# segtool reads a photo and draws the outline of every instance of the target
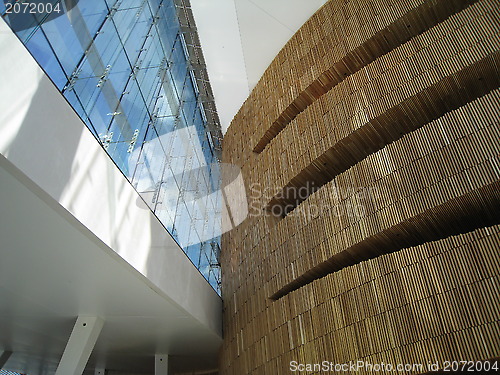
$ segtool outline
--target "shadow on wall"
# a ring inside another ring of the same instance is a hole
[[[26,81],[20,82],[20,89],[25,93],[35,91],[29,104],[24,102],[29,95],[19,97],[15,96],[10,102],[10,110],[3,111],[3,115],[0,119],[2,123],[17,122],[17,124],[9,126],[8,132],[17,127],[16,131],[2,148],[2,152],[19,168],[25,172],[29,170],[28,174],[33,181],[51,181],[46,190],[54,199],[59,201],[70,179],[72,173],[74,157],[83,131],[83,127],[67,126],[61,126],[55,123],[71,121],[74,114],[72,108],[68,111],[55,113],[60,109],[50,106],[60,102],[47,100],[47,93],[56,89],[53,83],[41,76],[38,81]],[[8,87],[3,86],[2,91],[5,91],[0,97],[13,97]],[[24,113],[24,118],[18,118]],[[47,162],[51,165],[41,165]]]

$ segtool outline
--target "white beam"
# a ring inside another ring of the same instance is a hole
[[[2,369],[5,365],[6,363],[9,359],[12,354],[12,351],[3,351],[1,355],[0,356],[0,369]]]
[[[168,375],[168,355],[166,354],[156,354],[155,357],[155,375]]]
[[[79,316],[75,324],[58,367],[55,375],[81,375],[84,370],[104,323],[103,319],[96,317],[85,317]]]

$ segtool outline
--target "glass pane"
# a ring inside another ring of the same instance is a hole
[[[215,289],[219,290],[218,254],[214,251],[220,242],[220,196],[217,192],[220,180],[218,167],[207,136],[206,125],[188,64],[174,4],[172,0],[124,0],[76,1],[76,6],[63,14],[45,14],[20,16],[8,15],[6,19],[71,105],[93,133],[116,164],[133,185],[194,264]],[[2,2],[0,12],[6,8]]]
[[[52,51],[48,42],[41,30],[40,30],[34,34],[26,44],[32,55],[43,68],[46,73],[60,90],[62,90],[68,80],[60,65],[58,60]]]

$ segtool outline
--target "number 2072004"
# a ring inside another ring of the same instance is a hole
[[[20,2],[13,3],[6,3],[5,5],[6,9],[5,14],[14,14],[25,13],[34,14],[53,13],[51,12],[60,13],[61,11],[61,7],[60,3],[53,4],[49,2],[44,3]]]

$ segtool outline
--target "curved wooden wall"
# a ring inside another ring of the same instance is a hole
[[[500,117],[500,9],[497,0],[365,0],[331,1],[321,8],[283,48],[233,120],[223,142],[223,162],[239,166],[243,174],[250,214],[244,222],[223,236],[221,257],[224,306],[224,342],[220,358],[221,374],[290,374],[290,361],[305,363],[364,361],[371,363],[411,364],[460,360],[482,361],[500,358]]]

